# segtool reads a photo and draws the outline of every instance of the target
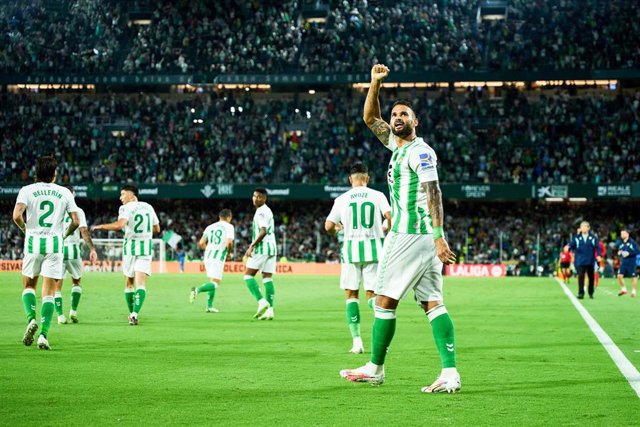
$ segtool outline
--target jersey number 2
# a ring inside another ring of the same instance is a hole
[[[47,211],[40,215],[39,220],[39,226],[46,228],[52,228],[52,223],[44,221],[53,214],[54,210],[54,204],[50,201],[45,201],[40,202],[39,209],[41,211]]]

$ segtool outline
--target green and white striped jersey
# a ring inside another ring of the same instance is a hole
[[[377,262],[382,253],[384,234],[382,227],[382,221],[384,214],[390,212],[391,208],[383,193],[364,186],[359,186],[351,189],[336,199],[327,220],[336,224],[340,223],[343,225],[344,239],[341,252],[341,259],[343,263]]]
[[[80,228],[87,227],[86,217],[84,211],[80,208],[78,208],[79,226],[72,235],[67,237],[64,241],[64,249],[63,247],[64,260],[73,260],[82,258],[81,245],[82,240],[80,234]],[[65,230],[71,223],[71,219],[68,215],[65,219]]]
[[[154,209],[151,205],[145,202],[135,201],[122,205],[119,210],[118,219],[126,219],[125,233],[123,247],[123,255],[128,256],[148,256],[152,255],[152,248],[153,226],[158,225],[159,221]]]
[[[427,204],[427,193],[421,188],[421,183],[438,180],[437,168],[437,157],[433,149],[426,144],[420,136],[398,149],[395,137],[391,132],[387,148],[393,152],[388,168],[387,176],[392,210],[392,231],[399,233],[414,234],[433,234],[431,219]]]
[[[31,254],[39,254],[62,253],[63,249],[63,237],[66,231],[64,219],[69,213],[79,211],[72,194],[68,189],[53,183],[38,182],[24,187],[18,192],[16,203],[26,204],[26,214],[27,218],[24,249],[24,253]]]
[[[267,233],[263,240],[255,246],[253,253],[257,255],[266,255],[270,257],[277,255],[274,220],[273,214],[270,208],[265,204],[256,209],[256,212],[253,218],[252,229],[252,243],[257,238],[260,233],[261,228],[265,227]]]
[[[227,257],[228,245],[228,240],[235,240],[235,230],[233,225],[225,221],[218,221],[218,222],[211,224],[204,229],[203,237],[207,239],[207,244],[204,256],[205,261],[208,260],[212,260],[225,261]]]

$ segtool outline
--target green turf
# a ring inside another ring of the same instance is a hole
[[[226,275],[216,298],[219,314],[204,313],[206,298],[203,294],[193,306],[188,303],[188,289],[205,281],[202,275],[155,275],[149,281],[147,297],[138,328],[127,325],[122,276],[105,273],[86,274],[78,325],[53,325],[50,333],[51,353],[25,347],[20,343],[25,323],[20,297],[20,275],[3,273],[0,277],[0,425],[147,425],[154,424],[281,425],[600,425],[615,426],[639,424],[640,401],[557,284],[552,279],[445,279],[446,302],[456,327],[459,370],[462,376],[462,393],[454,395],[423,395],[418,389],[430,383],[439,371],[439,362],[428,321],[409,298],[399,307],[397,333],[386,364],[386,383],[379,387],[344,382],[338,375],[339,369],[361,366],[368,356],[347,354],[351,342],[345,319],[344,298],[336,277],[276,277],[276,321],[251,321],[256,306],[239,275]],[[638,300],[614,298],[614,286],[605,283],[595,300],[583,302],[636,366],[640,366],[638,331],[640,304]],[[372,314],[362,301],[363,336],[369,349]],[[70,285],[65,284],[65,312],[69,307]]]

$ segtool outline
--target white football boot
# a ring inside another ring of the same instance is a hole
[[[380,373],[376,374],[375,372],[375,368],[371,362],[368,362],[367,364],[361,367],[354,369],[346,369],[340,371],[340,376],[348,381],[355,382],[365,382],[374,385],[380,385],[384,383],[384,368],[382,368]]]
[[[261,299],[258,303],[258,308],[253,318],[256,319],[260,318],[270,307],[269,303],[264,299]]]

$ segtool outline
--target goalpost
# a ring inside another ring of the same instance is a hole
[[[94,238],[93,240],[99,260],[109,261],[98,266],[99,271],[116,271],[116,266],[118,262],[122,260],[123,242],[123,238]],[[152,260],[158,262],[158,271],[153,271],[156,273],[166,273],[166,243],[161,239],[156,238],[152,239],[153,249]]]

